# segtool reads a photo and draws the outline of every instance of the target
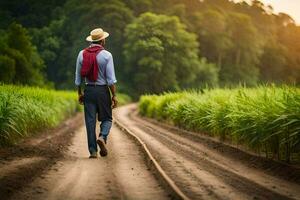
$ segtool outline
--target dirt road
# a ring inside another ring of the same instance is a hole
[[[243,155],[239,152],[225,152],[227,148],[218,148],[215,144],[211,144],[203,137],[195,135],[190,135],[152,123],[137,116],[136,105],[129,105],[119,109],[115,115],[117,119],[124,124],[141,139],[145,142],[155,158],[166,172],[170,176],[186,195],[192,199],[300,199],[300,190],[299,179],[292,174],[286,173],[283,178],[275,176],[268,172],[269,168],[259,168],[255,161],[251,161],[251,156]]]
[[[169,199],[167,193],[161,187],[145,164],[143,155],[137,145],[124,133],[117,128],[113,127],[108,143],[109,155],[106,157],[100,157],[97,159],[88,159],[87,145],[85,127],[81,126],[76,132],[71,145],[68,149],[63,158],[61,159],[48,170],[42,173],[39,177],[35,178],[32,182],[18,191],[16,190],[10,199],[101,199]],[[9,173],[8,169],[0,168],[5,170]]]
[[[135,142],[124,132],[114,125],[108,142],[109,156],[96,159],[88,159],[86,136],[82,113],[56,132],[42,135],[28,142],[31,148],[17,148],[9,153],[0,150],[0,199],[131,199],[135,200],[144,199],[171,199],[167,191],[155,177],[152,170],[148,169],[143,152],[140,146]],[[223,145],[208,138],[195,133],[185,132],[138,116],[135,103],[114,110],[114,117],[140,138],[146,145],[161,167],[183,193],[191,199],[238,199],[300,199],[299,170],[268,161],[253,159],[253,156]],[[41,163],[47,167],[41,168]]]

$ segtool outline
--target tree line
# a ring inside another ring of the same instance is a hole
[[[300,28],[291,17],[284,13],[274,14],[272,7],[263,4],[257,0],[253,0],[249,3],[244,2],[236,3],[226,0],[211,0],[207,1],[189,0],[111,0],[107,1],[93,0],[68,0],[38,1],[28,0],[20,2],[16,0],[0,2],[0,78],[0,82],[45,86],[59,88],[74,88],[75,61],[79,50],[85,48],[88,44],[85,39],[91,29],[100,26],[111,34],[105,47],[113,54],[117,76],[121,91],[136,95],[147,93],[158,93],[168,90],[172,91],[187,88],[234,86],[238,84],[244,84],[248,86],[254,86],[261,83],[294,84],[299,84],[300,78]]]

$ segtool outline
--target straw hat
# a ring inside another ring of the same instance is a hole
[[[97,28],[91,31],[89,36],[85,39],[90,42],[103,40],[104,39],[109,36],[109,33],[105,32],[100,28]]]

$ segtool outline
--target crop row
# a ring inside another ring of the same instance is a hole
[[[77,97],[75,92],[59,91],[43,89],[31,87],[27,87],[8,85],[0,85],[0,146],[14,144],[22,138],[33,134],[43,128],[53,127],[59,124],[64,119],[79,110],[80,108],[77,102]]]
[[[220,89],[206,90],[200,92],[196,91],[188,92],[170,93],[166,93],[162,95],[145,95],[140,98],[139,105],[139,110],[142,115],[171,123],[185,129],[204,133],[230,142],[234,144],[242,145],[260,154],[263,153],[267,156],[288,162],[296,160],[299,161],[300,143],[300,90],[295,87],[284,86],[280,87],[270,86],[271,87],[262,86],[257,88]]]

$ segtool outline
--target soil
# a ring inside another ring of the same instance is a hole
[[[12,147],[0,149],[0,199],[159,199],[170,199],[172,195],[167,192],[146,164],[145,154],[141,152],[141,147],[126,134],[114,125],[111,131],[107,144],[108,156],[95,159],[89,159],[83,115],[80,113],[65,121],[58,127],[39,134],[31,138],[24,139],[21,143]],[[162,168],[181,190],[187,196],[191,199],[277,199],[300,199],[300,173],[299,168],[259,157],[255,155],[200,134],[186,131],[152,120],[140,117],[137,112],[137,104],[132,104],[115,109],[113,118],[116,118],[143,141]],[[97,134],[99,131],[99,125],[97,125]]]
[[[82,113],[79,113],[61,123],[58,127],[48,130],[41,131],[39,134],[36,134],[30,138],[26,138],[17,145],[0,149],[0,197],[6,199],[19,190],[25,185],[29,183],[37,177],[43,174],[51,165],[55,164],[58,160],[64,156],[64,150],[71,144],[70,138],[74,136],[74,131],[79,127],[83,125],[82,117]]]
[[[107,144],[108,152],[108,157],[100,157],[98,153],[98,159],[89,159],[89,154],[87,146],[87,138],[82,114],[76,118],[69,121],[76,124],[73,134],[70,135],[71,129],[65,134],[52,137],[51,145],[44,145],[43,136],[37,138],[35,142],[29,141],[25,143],[33,143],[39,148],[44,150],[34,155],[31,151],[37,152],[32,146],[32,150],[21,151],[16,157],[6,152],[6,160],[0,165],[1,174],[0,178],[2,183],[1,188],[6,187],[6,192],[2,190],[1,197],[8,199],[170,199],[169,196],[157,181],[152,173],[147,167],[145,163],[144,155],[134,141],[133,141],[124,133],[114,126],[111,131]],[[53,152],[48,149],[58,145],[64,146],[57,152]],[[38,173],[36,163],[38,163],[39,169],[43,166],[39,163],[44,163],[43,169]],[[29,178],[23,174],[28,172],[34,177]],[[19,158],[20,155],[28,158]],[[18,173],[19,177],[13,175]],[[14,183],[19,186],[13,186]]]
[[[241,150],[201,135],[198,133],[189,132],[167,126],[157,122],[153,124],[153,120],[147,120],[137,115],[137,104],[133,104],[121,108],[117,110],[115,117],[123,123],[127,125],[127,128],[136,134],[147,146],[161,166],[185,194],[192,199],[300,199],[300,192],[299,177],[300,172],[299,168],[259,157]]]

